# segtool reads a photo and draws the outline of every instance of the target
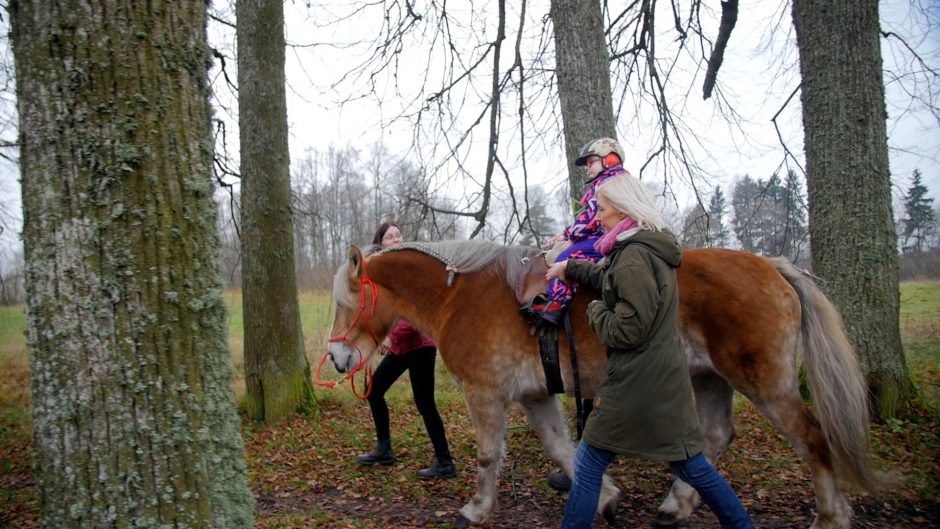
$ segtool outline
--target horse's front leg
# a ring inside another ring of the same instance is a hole
[[[536,432],[550,458],[561,467],[563,471],[569,478],[573,478],[574,446],[570,439],[569,433],[560,410],[558,401],[554,396],[541,399],[520,402],[530,425]],[[602,490],[597,509],[597,513],[608,519],[612,519],[616,512],[617,506],[620,500],[620,491],[614,484],[613,480],[605,474],[603,478]]]
[[[487,520],[492,513],[496,499],[498,476],[505,454],[505,433],[507,401],[495,389],[464,386],[465,397],[473,426],[477,436],[477,491],[472,500],[462,507],[455,523],[456,528],[466,528],[472,523],[479,524]]]
[[[732,419],[733,405],[733,389],[726,380],[715,372],[695,374],[691,379],[695,396],[696,407],[705,438],[704,455],[713,466],[717,466],[717,462],[735,435]],[[661,525],[671,525],[688,518],[699,504],[701,500],[696,490],[690,485],[676,477],[667,496],[658,508],[657,523]]]

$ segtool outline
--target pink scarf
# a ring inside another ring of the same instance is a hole
[[[613,249],[617,241],[617,236],[626,231],[638,227],[638,223],[633,219],[629,217],[626,217],[615,226],[614,228],[607,232],[595,243],[594,248],[603,255],[608,255]]]

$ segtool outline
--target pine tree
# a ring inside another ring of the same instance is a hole
[[[759,231],[755,217],[757,210],[756,204],[759,199],[761,184],[753,179],[749,175],[745,176],[735,184],[732,191],[732,209],[734,214],[732,224],[733,230],[738,242],[745,251],[758,252]]]
[[[734,214],[732,225],[735,234],[743,249],[762,255],[771,256],[784,255],[791,259],[796,259],[806,237],[807,229],[804,214],[805,207],[801,191],[801,186],[796,174],[790,171],[785,182],[775,173],[767,180],[754,179],[746,176],[735,184],[732,194],[732,207]]]
[[[923,184],[920,169],[915,169],[912,176],[910,188],[904,198],[903,205],[906,216],[901,220],[902,230],[902,252],[907,253],[920,253],[926,249],[928,241],[936,228],[935,215],[933,208],[933,198],[927,198],[928,189]]]
[[[716,186],[715,190],[709,202],[708,209],[708,213],[711,220],[709,234],[711,241],[711,246],[716,247],[727,247],[730,243],[730,234],[728,227],[725,223],[725,214],[727,210],[726,201],[720,186]]]
[[[784,219],[786,231],[783,254],[795,261],[802,251],[804,245],[807,241],[808,229],[805,218],[806,205],[803,197],[802,184],[796,172],[789,169],[784,186],[781,202],[784,208]]]

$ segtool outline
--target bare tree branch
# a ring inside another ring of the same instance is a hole
[[[778,111],[774,115],[771,120],[773,122],[775,131],[776,131],[779,143],[785,154],[784,161],[782,165],[786,163],[786,160],[792,160],[794,164],[799,168],[804,178],[806,177],[806,171],[799,162],[799,160],[790,150],[780,130],[777,120],[780,115],[790,102],[796,95],[801,90],[801,86],[797,86],[786,100]]]
[[[718,37],[709,60],[703,90],[703,99],[708,99],[711,95],[714,86],[718,71],[723,61],[725,50],[732,31],[736,23],[738,14],[738,0],[724,0],[721,2],[722,14]]]

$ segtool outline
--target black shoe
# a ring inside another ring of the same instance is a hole
[[[551,328],[557,327],[560,323],[565,311],[566,306],[554,300],[550,300],[545,294],[539,294],[519,310],[526,322],[535,327],[540,328],[546,327]]]
[[[519,313],[523,316],[524,320],[530,325],[534,327],[540,327],[542,324],[542,320],[539,316],[540,309],[536,309],[533,307],[538,306],[540,307],[549,301],[545,293],[539,293],[530,301],[519,309]]]
[[[560,323],[566,309],[566,306],[554,300],[548,300],[536,304],[534,299],[530,306],[523,307],[519,312],[526,311],[522,314],[530,324],[540,328],[542,327],[553,328],[557,327]]]
[[[572,481],[567,475],[560,471],[555,472],[551,472],[548,477],[548,482],[549,486],[556,490],[563,491],[569,491],[572,483]]]
[[[560,323],[565,311],[566,306],[554,301],[550,301],[538,312],[538,316],[546,323],[553,326],[558,326]]]
[[[453,478],[456,474],[456,468],[451,458],[447,457],[448,458],[437,458],[435,464],[428,468],[420,469],[417,474],[422,478],[428,479],[433,478]]]
[[[370,453],[359,455],[356,459],[358,463],[365,465],[391,465],[394,461],[394,456],[391,447],[391,440],[378,441],[376,446]]]

